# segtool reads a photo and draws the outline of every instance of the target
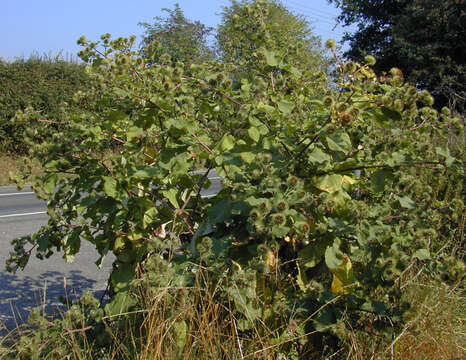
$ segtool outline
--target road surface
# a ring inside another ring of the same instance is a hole
[[[31,309],[46,304],[47,311],[51,311],[59,305],[59,296],[67,296],[71,299],[81,296],[86,290],[90,290],[97,296],[103,295],[113,259],[110,255],[104,259],[102,268],[98,269],[95,263],[99,256],[93,247],[86,242],[82,243],[81,249],[73,263],[67,264],[58,253],[47,259],[41,261],[32,256],[24,271],[19,271],[15,274],[11,274],[5,271],[5,262],[8,258],[11,250],[10,241],[15,238],[36,232],[41,226],[46,224],[48,219],[45,202],[38,199],[28,186],[20,192],[14,187],[0,187],[0,331],[0,335],[5,334],[8,330],[25,321]],[[221,188],[221,180],[215,172],[209,175],[212,185],[208,190],[203,190],[201,194],[206,197],[216,194]]]

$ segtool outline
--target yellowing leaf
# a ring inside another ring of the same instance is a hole
[[[320,190],[330,193],[333,193],[338,191],[342,189],[343,182],[343,178],[341,175],[335,174],[331,174],[333,175],[325,175],[318,179],[318,180],[315,186]]]
[[[343,178],[343,182],[347,184],[352,185],[355,183],[357,183],[355,182],[357,181],[352,178],[348,176],[344,175]]]
[[[332,293],[337,294],[348,294],[352,288],[358,284],[355,277],[351,261],[349,257],[345,254],[343,257],[343,261],[339,267],[333,268],[329,268],[333,275],[333,280],[331,285],[331,289]]]
[[[272,268],[275,267],[276,263],[276,257],[274,252],[269,250],[267,253],[266,260],[267,265]]]
[[[251,163],[255,160],[255,156],[254,153],[250,152],[244,152],[240,153],[241,158],[246,162],[250,164]]]
[[[231,261],[238,271],[242,271],[242,269],[241,265],[233,260],[231,260]]]

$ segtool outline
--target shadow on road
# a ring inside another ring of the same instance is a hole
[[[67,273],[66,281],[62,273],[54,271],[45,272],[33,278],[29,276],[21,276],[20,273],[16,274],[2,273],[0,279],[0,299],[2,300],[0,304],[0,336],[5,335],[8,331],[13,329],[18,325],[24,323],[27,319],[31,310],[36,307],[39,307],[49,314],[55,314],[61,310],[62,311],[66,308],[59,300],[62,296],[70,302],[82,296],[86,290],[92,290],[97,281],[82,276],[82,271],[76,270],[72,270]],[[102,296],[104,290],[94,292],[94,296],[98,297]]]

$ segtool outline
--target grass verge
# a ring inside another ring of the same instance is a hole
[[[403,297],[412,303],[412,308],[408,316],[407,322],[403,330],[396,338],[389,342],[379,342],[374,337],[359,337],[355,334],[350,334],[348,359],[361,360],[416,360],[420,359],[445,360],[458,360],[466,359],[466,300],[464,289],[458,286],[449,286],[425,277],[417,280],[403,289]]]
[[[227,302],[219,303],[215,287],[208,290],[204,279],[199,278],[194,287],[169,287],[148,290],[141,288],[142,310],[113,316],[103,316],[100,321],[101,331],[95,332],[96,336],[88,336],[95,330],[86,324],[75,323],[74,327],[69,327],[67,320],[61,322],[41,320],[35,325],[40,325],[40,331],[28,330],[18,330],[0,340],[0,359],[58,359],[65,355],[70,359],[128,359],[147,360],[167,359],[172,360],[187,359],[244,359],[283,360],[289,358],[279,354],[278,349],[286,345],[289,340],[281,342],[272,331],[259,322],[250,332],[238,332],[235,317]],[[334,354],[308,353],[306,358],[313,359],[398,360],[424,359],[449,360],[466,358],[465,298],[461,288],[448,286],[425,277],[417,280],[403,289],[403,296],[412,302],[413,307],[403,331],[394,339],[381,341],[371,336],[348,333],[344,348]]]
[[[9,178],[9,171],[17,172],[21,172],[21,168],[24,164],[26,156],[19,156],[11,155],[3,153],[0,153],[0,186],[14,185]],[[32,172],[34,176],[41,173],[41,169],[39,164],[37,163]]]

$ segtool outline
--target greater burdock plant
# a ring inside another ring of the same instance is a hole
[[[435,265],[446,265],[445,251],[457,249],[464,235],[464,160],[462,126],[445,111],[440,114],[431,107],[431,97],[406,83],[397,69],[380,79],[371,69],[372,57],[365,64],[341,62],[334,51],[338,77],[335,88],[327,88],[324,81],[316,88],[314,71],[296,68],[282,51],[263,48],[253,54],[258,69],[236,87],[230,87],[230,76],[240,73],[233,63],[194,64],[186,76],[183,63],[173,67],[169,60],[148,67],[133,46],[134,38],[107,39],[104,45],[81,38],[81,58],[87,62],[93,89],[76,95],[76,101],[91,101],[105,112],[83,116],[68,110],[59,127],[53,127],[32,109],[17,113],[16,122],[40,122],[35,131],[43,141],[37,144],[34,133],[26,137],[34,158],[40,161],[46,173],[36,177],[33,187],[39,196],[48,199],[49,223],[33,235],[13,240],[14,249],[8,262],[9,270],[23,269],[32,253],[41,258],[61,250],[66,261],[72,261],[83,240],[94,244],[101,259],[112,252],[116,257],[109,281],[112,293],[111,300],[99,315],[108,317],[137,308],[141,293],[134,289],[144,284],[145,296],[156,295],[160,289],[192,287],[197,271],[208,271],[216,302],[232,305],[235,328],[246,337],[260,323],[277,345],[274,351],[301,356],[320,348],[322,339],[339,339],[348,325],[352,330],[395,334],[410,304],[400,302],[400,286],[405,270],[418,263],[435,270]],[[223,189],[213,197],[203,198],[200,190],[208,186],[208,174],[215,169],[223,179]],[[260,36],[267,37],[268,25],[261,23],[262,2],[251,6]],[[174,291],[175,305],[187,293]],[[114,153],[104,152],[111,143],[119,144]],[[180,331],[190,331],[180,317]],[[455,134],[458,143],[449,143]],[[332,50],[335,42],[326,42]]]

